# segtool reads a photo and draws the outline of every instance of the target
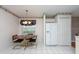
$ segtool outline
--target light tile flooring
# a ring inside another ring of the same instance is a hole
[[[17,49],[12,49],[10,46],[10,48],[5,50],[5,51],[0,52],[2,54],[74,54],[75,53],[75,49],[70,46],[38,46],[37,48],[35,47],[27,47],[24,51],[24,47],[23,49],[22,47],[18,49],[16,48]]]

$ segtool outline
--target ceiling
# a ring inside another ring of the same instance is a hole
[[[44,12],[47,16],[48,17],[52,17],[57,14],[60,13],[72,13],[72,16],[77,17],[79,17],[79,5],[3,5],[3,7],[14,13],[20,17],[42,17]],[[27,10],[28,10],[28,12],[24,11]]]

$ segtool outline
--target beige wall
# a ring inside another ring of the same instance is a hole
[[[36,20],[36,32],[35,32],[37,36],[37,41],[39,46],[40,45],[42,44],[43,46],[44,42],[44,31],[43,33],[44,29],[43,24],[44,26],[43,21],[43,19],[41,18],[27,18],[29,20]],[[22,28],[23,27],[19,24],[19,34],[21,34]],[[19,22],[20,22],[21,19],[26,20],[26,18],[21,18],[20,17]]]
[[[79,17],[72,17],[72,41],[75,41],[75,34],[78,33],[79,35]]]
[[[18,32],[18,28],[19,24],[18,18],[12,15],[7,12],[6,12],[2,9],[0,7],[0,51],[5,49],[9,48],[12,43],[12,35],[17,33]]]

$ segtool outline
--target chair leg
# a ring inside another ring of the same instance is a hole
[[[25,44],[24,49],[25,50],[27,46]]]
[[[36,44],[36,49],[37,47],[37,42]]]
[[[15,46],[14,44],[13,49],[15,49],[16,45]]]
[[[13,49],[16,49],[14,48],[21,45],[19,44],[14,43],[13,45]]]

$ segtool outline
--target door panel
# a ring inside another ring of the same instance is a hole
[[[56,45],[57,43],[57,24],[55,23],[46,23],[46,45]]]
[[[47,31],[46,34],[46,45],[50,45],[50,42],[51,36],[50,32]]]
[[[63,19],[65,18],[61,19],[63,18],[60,19],[59,17],[58,22],[58,44],[61,45],[70,45],[71,43],[71,19],[67,19],[69,18],[65,19],[67,18]]]
[[[57,23],[51,23],[51,43],[49,44],[53,45],[57,45],[58,41],[57,43]]]

